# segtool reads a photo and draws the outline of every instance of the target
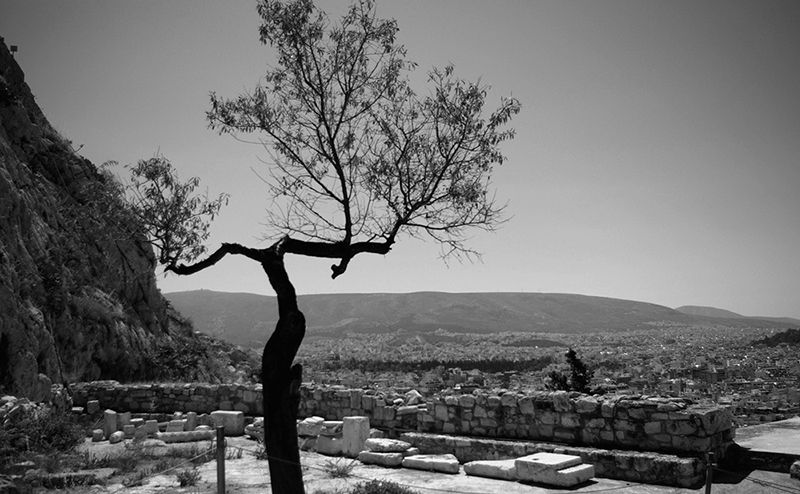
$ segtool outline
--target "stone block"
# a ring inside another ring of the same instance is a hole
[[[322,429],[322,425],[325,420],[321,417],[316,416],[312,416],[304,419],[297,424],[297,434],[300,436],[318,436]]]
[[[477,476],[489,478],[513,481],[517,479],[516,473],[515,459],[508,460],[481,460],[469,462],[464,465],[464,470],[467,475]]]
[[[145,422],[145,419],[141,418],[132,418],[130,422],[130,424],[137,428],[143,426]]]
[[[388,453],[396,452],[401,453],[407,450],[411,447],[411,444],[407,442],[393,439],[388,439],[370,438],[365,441],[364,446],[366,450],[375,452]]]
[[[385,453],[369,451],[363,451],[358,454],[357,459],[363,463],[376,465],[393,468],[400,467],[404,457],[403,453]]]
[[[94,429],[92,432],[92,442],[99,442],[103,440],[105,438],[104,433],[102,429]]]
[[[125,436],[126,439],[132,439],[134,436],[135,430],[135,426],[131,424],[128,424],[123,426],[123,432]]]
[[[564,391],[554,391],[551,396],[553,403],[554,410],[557,412],[573,412],[573,405],[568,392]]]
[[[458,404],[463,408],[473,408],[475,405],[475,397],[471,395],[462,395],[458,397]]]
[[[112,410],[104,410],[104,424],[103,429],[105,438],[109,438],[115,432],[117,432],[117,413]]]
[[[131,414],[130,410],[125,412],[118,413],[117,420],[117,426],[118,430],[123,430],[124,425],[129,425],[131,421]]]
[[[534,482],[565,487],[570,487],[586,481],[594,476],[594,467],[590,465],[583,465],[579,456],[550,453],[537,453],[528,456],[516,459],[515,463],[517,478],[522,481]]]
[[[209,431],[196,430],[194,431],[168,432],[164,433],[158,433],[155,438],[162,441],[165,443],[175,443],[192,442],[210,440],[214,438],[216,433],[213,430]]]
[[[154,437],[157,432],[159,432],[158,424],[158,420],[147,420],[144,424],[144,429],[149,437]]]
[[[198,424],[198,416],[196,412],[191,411],[186,414],[186,418],[185,431],[194,431]]]
[[[341,436],[331,436],[321,435],[317,437],[316,446],[317,452],[324,455],[333,456],[338,456],[342,454],[343,450],[343,441]]]
[[[322,422],[322,426],[319,435],[324,436],[340,436],[342,432],[343,425],[343,421],[326,420]]]
[[[165,432],[170,433],[177,432],[181,432],[185,431],[185,420],[177,419],[173,419],[175,420],[170,420],[166,428]]]
[[[402,461],[402,466],[405,468],[452,474],[458,474],[460,470],[460,465],[456,457],[452,454],[443,454],[439,455],[418,455],[405,457]]]
[[[143,425],[142,426],[136,427],[134,433],[134,439],[138,440],[142,440],[147,439],[148,435],[147,431]]]
[[[86,406],[86,411],[87,413],[92,415],[97,414],[100,412],[100,405],[98,400],[88,400]]]
[[[360,416],[353,416],[349,417],[344,417],[343,422],[342,434],[343,444],[343,452],[345,456],[352,458],[356,458],[361,451],[364,450],[364,445],[369,436],[370,425],[368,417]]]
[[[240,436],[244,434],[244,414],[240,411],[218,410],[211,413],[211,416],[214,421],[215,427],[224,426],[224,434],[227,436]]]

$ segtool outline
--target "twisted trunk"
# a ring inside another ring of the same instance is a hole
[[[304,489],[296,431],[296,422],[299,403],[302,368],[300,364],[292,364],[305,333],[305,318],[297,306],[296,294],[285,270],[282,252],[270,252],[261,263],[278,298],[279,318],[276,328],[265,346],[262,358],[262,373],[265,426],[265,443],[269,464],[272,492],[278,494],[303,494]]]

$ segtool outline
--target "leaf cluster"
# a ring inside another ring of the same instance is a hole
[[[569,374],[553,371],[548,374],[548,381],[545,386],[551,390],[555,390],[576,391],[584,393],[589,392],[589,386],[594,374],[593,370],[589,369],[587,365],[578,357],[576,352],[570,347],[565,355],[569,369]]]
[[[191,262],[206,252],[205,242],[210,234],[210,223],[218,215],[221,208],[228,203],[229,195],[224,193],[213,199],[209,198],[207,191],[203,194],[196,194],[195,190],[199,185],[199,178],[194,177],[182,183],[171,163],[162,155],[157,155],[152,158],[138,161],[137,165],[128,165],[131,175],[131,182],[127,188],[129,207],[144,229],[147,237],[158,253],[159,262],[167,267],[174,266],[179,262]]]

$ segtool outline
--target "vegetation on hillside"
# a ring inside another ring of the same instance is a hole
[[[790,328],[783,332],[757,340],[752,340],[751,345],[765,345],[769,347],[774,347],[782,344],[793,345],[800,345],[800,328],[796,329],[792,329]]]

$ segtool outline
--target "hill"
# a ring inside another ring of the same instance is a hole
[[[757,317],[744,316],[727,310],[710,307],[698,306],[692,306],[687,305],[674,309],[685,314],[708,317],[732,319],[737,318],[756,320],[773,321],[784,325],[795,326],[800,325],[800,320],[787,317],[769,317],[755,316]]]
[[[104,379],[127,381],[168,377],[212,380],[219,374],[228,379],[227,365],[214,357],[216,349],[232,350],[199,337],[172,312],[157,287],[152,247],[139,234],[122,198],[122,188],[111,174],[77,154],[70,143],[51,126],[37,104],[23,72],[4,43],[0,41],[0,392],[42,401],[50,392],[51,384]]]
[[[488,333],[511,332],[549,333],[583,333],[654,328],[669,326],[698,326],[757,327],[785,329],[785,323],[749,318],[716,318],[687,314],[667,307],[649,303],[585,295],[546,293],[462,293],[419,292],[402,294],[348,294],[302,295],[297,300],[307,319],[307,338],[340,338],[350,333],[375,333],[430,334],[439,329],[457,333]],[[197,329],[238,345],[260,348],[271,333],[277,321],[277,307],[274,297],[245,293],[233,293],[199,290],[164,294],[170,303],[183,314],[192,319]]]
[[[677,307],[675,310],[686,314],[698,316],[722,318],[744,318],[745,316],[739,314],[731,311],[710,307],[685,305],[685,306]]]

